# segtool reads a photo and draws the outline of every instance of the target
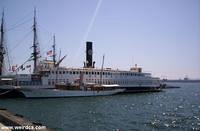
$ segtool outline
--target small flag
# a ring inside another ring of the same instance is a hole
[[[22,64],[20,67],[20,69],[23,69],[24,68]]]
[[[17,65],[12,65],[12,70],[13,72],[16,71]]]
[[[31,68],[31,65],[26,65],[26,68]]]
[[[47,54],[48,56],[53,54],[53,51],[51,50],[47,52]]]
[[[12,70],[13,72],[17,69],[16,68],[15,66],[12,66]]]

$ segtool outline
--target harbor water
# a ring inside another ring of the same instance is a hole
[[[87,97],[67,98],[45,99],[27,99],[23,98],[11,99],[0,99],[0,107],[5,108],[12,112],[20,114],[29,119],[33,121],[39,122],[57,131],[67,131],[65,130],[74,131],[113,131],[118,130],[122,131],[133,130],[172,130],[176,131],[191,130],[200,130],[200,83],[168,83],[174,86],[179,86],[182,88],[166,89],[161,92],[147,93],[127,94],[123,94],[111,96]]]

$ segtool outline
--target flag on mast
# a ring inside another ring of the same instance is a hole
[[[26,68],[30,68],[32,66],[30,65],[26,65]]]
[[[47,54],[48,56],[53,55],[53,51],[51,50],[47,52]]]

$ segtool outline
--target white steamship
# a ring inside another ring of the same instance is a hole
[[[121,70],[116,70],[109,68],[103,68],[104,56],[101,69],[95,68],[95,63],[93,60],[93,46],[92,42],[86,42],[86,60],[84,64],[83,68],[71,68],[63,67],[59,66],[59,65],[65,57],[65,56],[57,62],[55,59],[55,42],[53,48],[53,60],[45,60],[39,61],[39,55],[37,35],[36,28],[36,20],[34,14],[34,19],[33,32],[34,36],[33,41],[33,52],[30,60],[34,60],[34,69],[32,74],[17,74],[9,76],[6,76],[2,74],[3,65],[5,53],[4,49],[4,31],[3,24],[4,20],[2,16],[1,30],[0,57],[0,96],[4,96],[15,97],[16,95],[34,98],[43,97],[60,97],[83,96],[91,96],[106,95],[110,95],[122,92],[133,92],[156,91],[160,91],[161,84],[159,78],[152,77],[150,73],[143,73],[141,68],[136,66],[129,69],[129,71]]]

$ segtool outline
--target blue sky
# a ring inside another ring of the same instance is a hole
[[[50,49],[53,41],[52,36],[55,32],[56,38],[57,50],[62,49],[62,55],[68,54],[62,65],[69,67],[82,67],[85,59],[85,40],[94,41],[94,57],[97,67],[101,67],[102,55],[105,54],[105,67],[127,70],[136,63],[143,68],[144,71],[149,72],[158,77],[165,78],[177,79],[185,77],[186,75],[190,78],[200,78],[200,0],[99,0],[14,0],[0,0],[0,10],[5,10],[5,23],[7,31],[6,34],[6,39],[12,64],[21,64],[28,58],[32,50],[30,48],[32,44],[32,34],[31,30],[33,14],[33,8],[37,7],[37,15],[38,33],[41,52],[44,57],[46,52]],[[20,26],[15,29],[15,24]]]

